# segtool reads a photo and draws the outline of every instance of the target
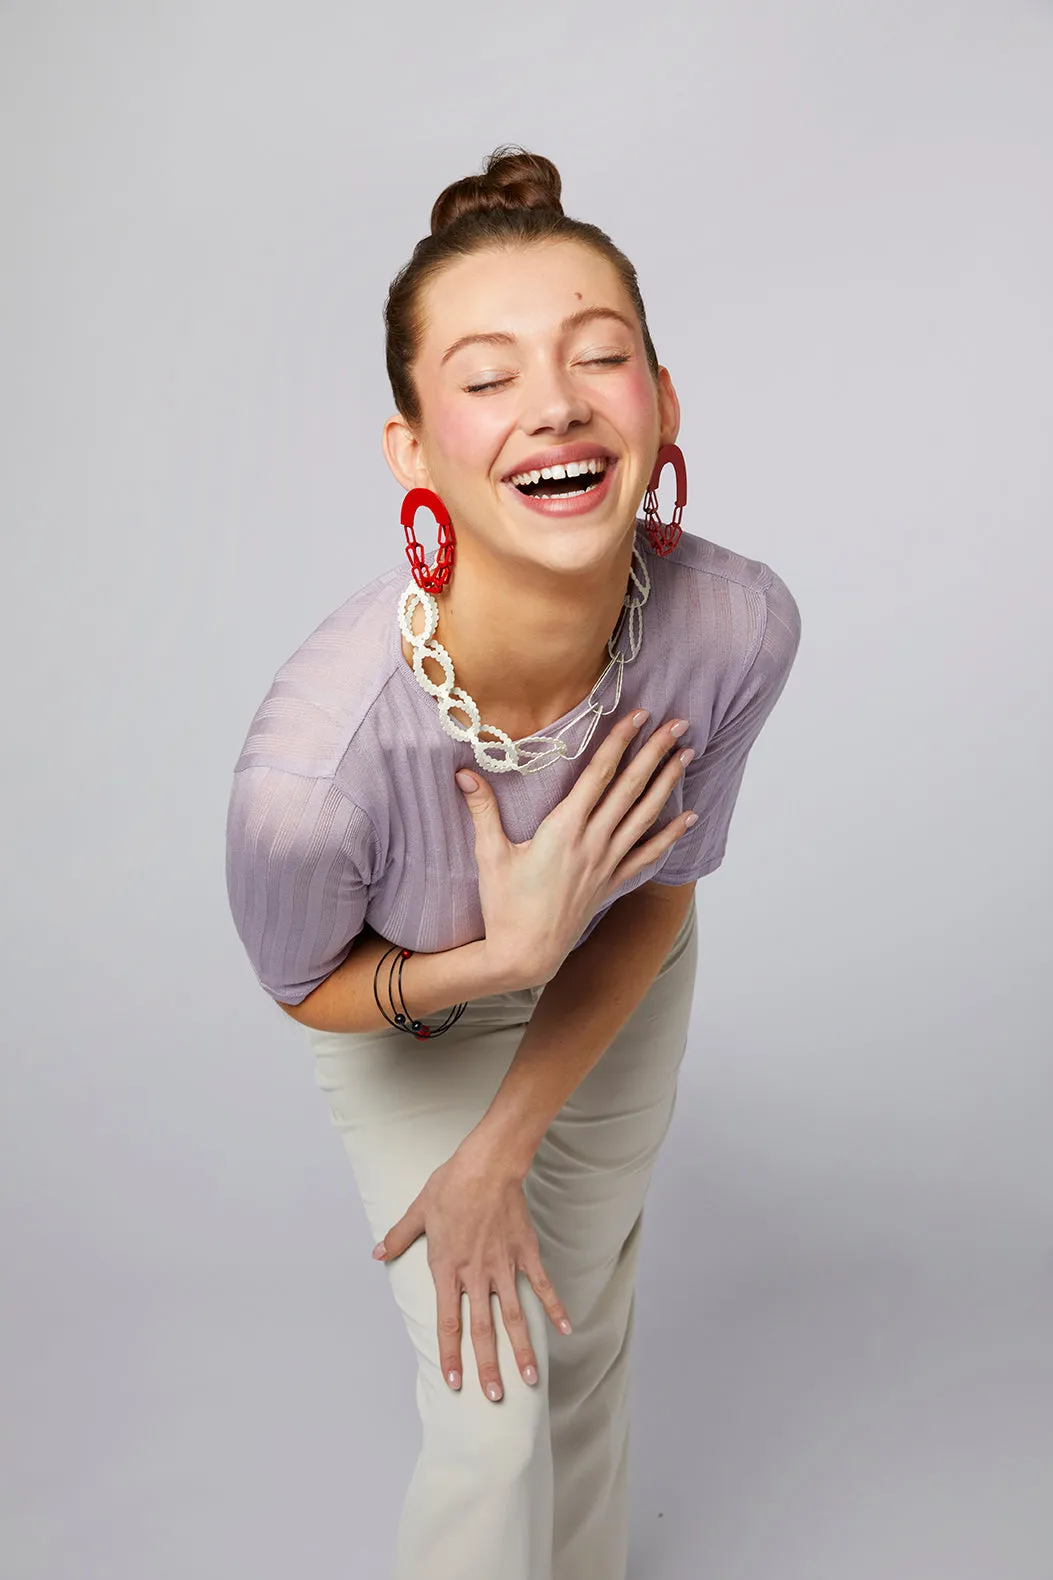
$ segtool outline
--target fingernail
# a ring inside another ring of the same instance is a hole
[[[503,1397],[503,1392],[499,1384],[493,1382],[486,1384],[485,1391],[487,1396],[492,1402],[497,1402]]]
[[[532,1386],[536,1385],[538,1381],[538,1373],[536,1368],[532,1364],[526,1366],[523,1371],[523,1376],[525,1381]]]
[[[689,720],[679,719],[671,728],[671,734],[675,737],[681,736],[689,727]]]
[[[457,772],[455,777],[459,786],[465,791],[470,793],[478,789],[478,782],[469,772],[461,770]]]
[[[446,1373],[448,1383],[452,1389],[457,1390],[461,1387],[461,1373],[455,1369],[451,1369]]]
[[[693,758],[695,754],[694,750],[689,748],[679,754],[679,762],[683,765],[688,764]]]
[[[686,814],[685,821],[685,825],[689,827],[693,826],[698,820],[697,814],[691,813]]]
[[[568,1335],[572,1332],[572,1328],[568,1319],[564,1318],[559,1320],[558,1326],[561,1332]]]
[[[376,1259],[383,1259],[386,1254],[385,1242],[381,1241],[373,1248],[372,1256]]]
[[[640,710],[632,715],[632,722],[633,726],[639,728],[649,716],[648,710]]]

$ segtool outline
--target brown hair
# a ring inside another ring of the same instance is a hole
[[[447,186],[432,205],[430,234],[417,242],[410,259],[392,281],[385,304],[386,366],[397,410],[412,427],[419,425],[422,410],[411,372],[420,348],[422,325],[421,301],[424,289],[451,260],[483,250],[563,239],[577,240],[611,261],[638,315],[648,363],[657,381],[659,364],[650,334],[634,267],[606,233],[594,225],[565,215],[561,204],[561,177],[552,161],[512,145],[502,145],[487,157],[481,174],[465,177]]]

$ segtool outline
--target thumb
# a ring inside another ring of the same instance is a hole
[[[403,1253],[424,1231],[425,1225],[423,1211],[419,1196],[400,1220],[392,1226],[382,1240],[375,1246],[372,1254],[374,1258],[389,1263]]]
[[[475,825],[475,839],[477,851],[481,842],[489,844],[499,842],[503,835],[498,804],[490,784],[478,774],[461,768],[454,777],[462,791]]]

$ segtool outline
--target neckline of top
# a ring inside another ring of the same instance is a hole
[[[392,613],[390,628],[390,650],[397,669],[403,676],[412,694],[416,697],[418,707],[428,711],[431,717],[435,719],[438,703],[436,698],[424,690],[408,664],[402,650],[401,631],[396,607]],[[591,692],[591,690],[562,715],[533,734],[514,741],[514,745],[519,747],[537,739],[539,735],[548,735],[556,731],[571,720],[585,704]],[[649,546],[646,536],[641,545],[639,521],[637,521],[635,537],[637,549],[643,554]],[[453,746],[461,744],[452,740],[442,728],[437,728],[438,737]],[[623,624],[618,647],[619,652],[626,639],[626,628]],[[399,597],[407,584],[402,583],[400,587]],[[463,746],[471,750],[466,741]],[[435,640],[440,640],[437,631]]]

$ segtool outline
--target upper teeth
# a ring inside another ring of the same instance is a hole
[[[591,459],[526,472],[514,475],[508,479],[514,485],[518,486],[535,483],[543,479],[557,479],[572,478],[589,473],[599,473],[604,471],[608,463],[606,458],[596,457]]]

